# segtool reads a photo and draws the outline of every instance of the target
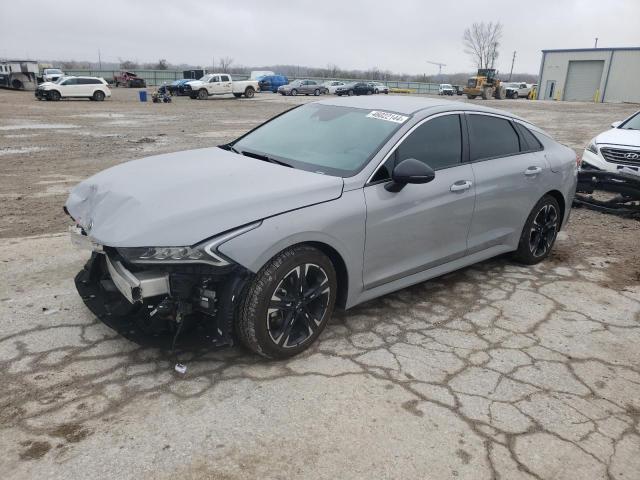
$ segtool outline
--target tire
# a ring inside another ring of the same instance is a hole
[[[349,90],[347,94],[348,96],[352,96],[354,95],[354,91],[353,90]]]
[[[375,89],[374,92],[375,94],[379,94],[379,90],[377,89]]]
[[[98,90],[96,91],[95,91],[92,97],[93,100],[98,101],[104,101],[105,97],[105,93],[99,90]]]
[[[200,100],[204,100],[208,98],[208,94],[207,90],[203,88],[204,89],[200,89],[197,93],[197,98]]]
[[[297,96],[298,92],[297,89],[292,89],[290,93],[291,96]]]
[[[467,94],[467,98],[470,99],[475,99],[476,97],[476,95]]]
[[[505,99],[506,95],[506,91],[504,87],[502,86],[494,90],[494,97],[497,99],[501,99],[499,100]]]
[[[244,95],[247,98],[253,98],[255,94],[255,90],[251,87],[247,87],[245,90]]]
[[[334,267],[329,258],[317,249],[306,245],[302,245],[284,250],[273,258],[258,272],[249,286],[241,304],[236,325],[236,332],[242,343],[249,349],[267,358],[286,358],[296,355],[310,346],[317,338],[325,327],[333,312],[337,290],[337,281]],[[306,292],[307,296],[316,295],[312,300],[301,300]],[[301,286],[297,279],[302,277],[307,281]],[[304,288],[303,294],[298,293],[298,288]],[[287,301],[282,300],[288,292]]]
[[[51,90],[49,93],[48,98],[53,101],[59,101],[61,98],[61,93],[56,90]]]
[[[518,247],[513,256],[516,261],[523,264],[530,265],[536,264],[547,258],[552,249],[562,222],[560,207],[556,199],[550,195],[544,195],[533,208],[526,221],[522,231]]]
[[[320,94],[320,90],[318,89],[317,88],[314,92],[314,96],[319,96]]]
[[[492,98],[494,93],[492,88],[488,87],[487,88],[483,88],[481,95],[481,97],[484,101],[485,100]]]

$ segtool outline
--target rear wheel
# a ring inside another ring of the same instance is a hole
[[[318,89],[317,88],[314,92],[314,96],[319,96],[320,94],[320,90]]]
[[[237,332],[243,344],[254,352],[269,358],[286,358],[300,353],[313,343],[325,327],[333,312],[337,290],[337,281],[334,267],[328,257],[315,248],[305,245],[287,249],[274,257],[258,272],[249,287],[240,309],[237,326]]]
[[[198,99],[203,100],[208,98],[208,93],[206,89],[200,89],[197,95]]]
[[[545,195],[535,206],[528,217],[522,232],[518,248],[513,257],[519,262],[530,265],[538,263],[545,259],[550,253],[556,239],[561,223],[561,211],[557,201],[552,195]]]
[[[252,87],[247,87],[245,90],[244,94],[246,98],[252,98],[254,97],[255,91]]]
[[[102,101],[105,99],[105,95],[103,91],[98,90],[93,94],[92,99],[96,101]]]

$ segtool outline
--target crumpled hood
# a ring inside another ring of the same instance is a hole
[[[218,234],[254,221],[295,209],[339,198],[343,188],[343,179],[290,168],[247,157],[214,147],[149,157],[124,163],[101,172],[85,180],[73,188],[66,203],[67,210],[97,243],[115,247],[170,246],[193,245]]]
[[[596,137],[596,143],[601,144],[606,144],[630,146],[640,147],[640,130],[634,130],[613,128],[600,134]]]

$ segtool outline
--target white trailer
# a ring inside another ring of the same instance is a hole
[[[6,61],[0,61],[0,87],[24,90],[35,90],[37,87],[37,80],[39,76],[39,67],[37,61],[27,60],[8,60]]]

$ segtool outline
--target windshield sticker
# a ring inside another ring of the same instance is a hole
[[[369,118],[374,118],[378,119],[392,122],[397,123],[404,123],[409,117],[393,113],[386,112],[382,111],[372,111],[366,116]]]

